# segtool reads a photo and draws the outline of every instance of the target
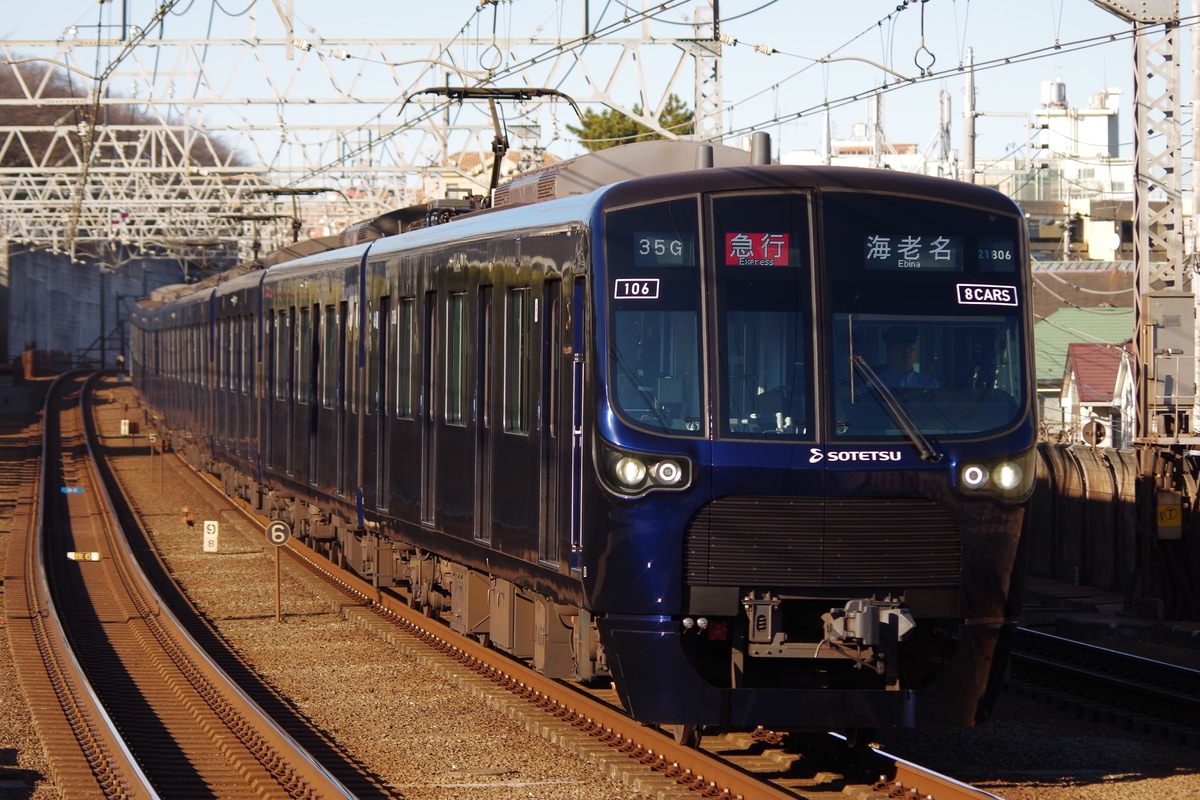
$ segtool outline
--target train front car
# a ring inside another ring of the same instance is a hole
[[[974,724],[987,717],[1001,684],[1020,599],[1022,518],[1035,473],[1028,264],[1023,221],[1017,206],[996,192],[955,182],[876,171],[772,166],[706,170],[621,184],[607,193],[597,251],[594,298],[597,396],[592,451],[598,480],[583,489],[584,580],[619,695],[632,715],[646,722],[681,725],[765,726],[780,730]]]

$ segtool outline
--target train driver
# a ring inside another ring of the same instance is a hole
[[[933,389],[941,387],[939,381],[935,378],[921,373],[915,369],[918,332],[916,328],[911,326],[894,326],[886,330],[882,336],[885,344],[887,364],[877,372],[883,384],[891,388],[910,388]]]

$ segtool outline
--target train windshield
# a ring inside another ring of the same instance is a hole
[[[811,398],[811,262],[809,201],[806,195],[755,194],[749,195],[723,195],[712,200],[716,320],[717,370],[719,435],[724,438],[803,438],[812,434],[813,426],[807,412],[814,407]]]
[[[615,413],[632,426],[672,435],[770,441],[889,441],[917,436],[971,438],[1012,425],[1024,403],[1021,250],[1020,219],[947,202],[878,193],[773,191],[712,195],[705,214],[694,196],[612,210],[605,219],[608,308],[608,386]]]
[[[1019,294],[1020,227],[1016,219],[948,203],[883,195],[828,193],[823,198],[824,244],[834,395],[831,437],[849,441],[909,437],[914,426],[921,436],[968,437],[1010,425],[1024,404],[1020,304],[1028,300]]]
[[[610,303],[609,348],[610,387],[617,410],[635,426],[685,436],[702,436],[704,415],[701,406],[702,363],[700,322],[702,297],[700,271],[697,199],[690,198],[612,211],[605,218]]]

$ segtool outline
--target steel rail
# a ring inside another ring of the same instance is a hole
[[[313,793],[321,797],[354,800],[355,795],[315,759],[227,674],[194,638],[153,588],[153,584],[136,558],[130,557],[128,578],[122,570],[130,594],[143,612],[143,618],[156,639],[195,689],[255,758],[280,781],[280,787],[305,798]],[[98,447],[95,421],[86,404],[91,394],[91,381],[100,378],[96,373],[80,396],[80,413],[85,425],[85,451],[97,494],[105,510],[104,519],[113,521],[111,535],[123,542],[128,539],[116,522],[118,515],[108,488],[98,470],[96,452]]]
[[[157,793],[127,745],[76,657],[51,592],[42,541],[48,484],[47,472],[51,467],[49,456],[58,430],[54,409],[59,396],[71,381],[80,382],[83,373],[70,372],[55,379],[47,393],[43,409],[43,431],[36,503],[25,548],[25,592],[31,626],[50,684],[101,793],[106,798],[159,798]],[[78,771],[72,768],[73,758],[50,758],[55,781],[68,796],[80,789]]]

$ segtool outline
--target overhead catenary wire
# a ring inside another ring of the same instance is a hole
[[[974,63],[971,68],[976,72],[982,72],[1060,55],[1079,52],[1120,42],[1130,41],[1139,35],[1148,35],[1148,31],[1122,30],[1109,34],[1085,38],[1064,43],[1059,40],[1050,45]],[[885,84],[868,87],[835,99],[828,99],[779,118],[768,120],[772,124],[793,121],[857,102],[870,96],[889,93],[933,80],[942,80],[951,75],[964,72],[967,68],[962,64],[923,75],[894,80],[892,84]],[[768,121],[761,121],[753,124],[726,131],[729,137],[748,134]],[[1197,17],[1181,17],[1178,28],[1192,27],[1197,24]],[[776,50],[782,55],[809,60],[816,64],[819,60],[780,50]],[[752,98],[728,105],[730,110]],[[798,72],[776,83],[783,83],[797,76]]]

